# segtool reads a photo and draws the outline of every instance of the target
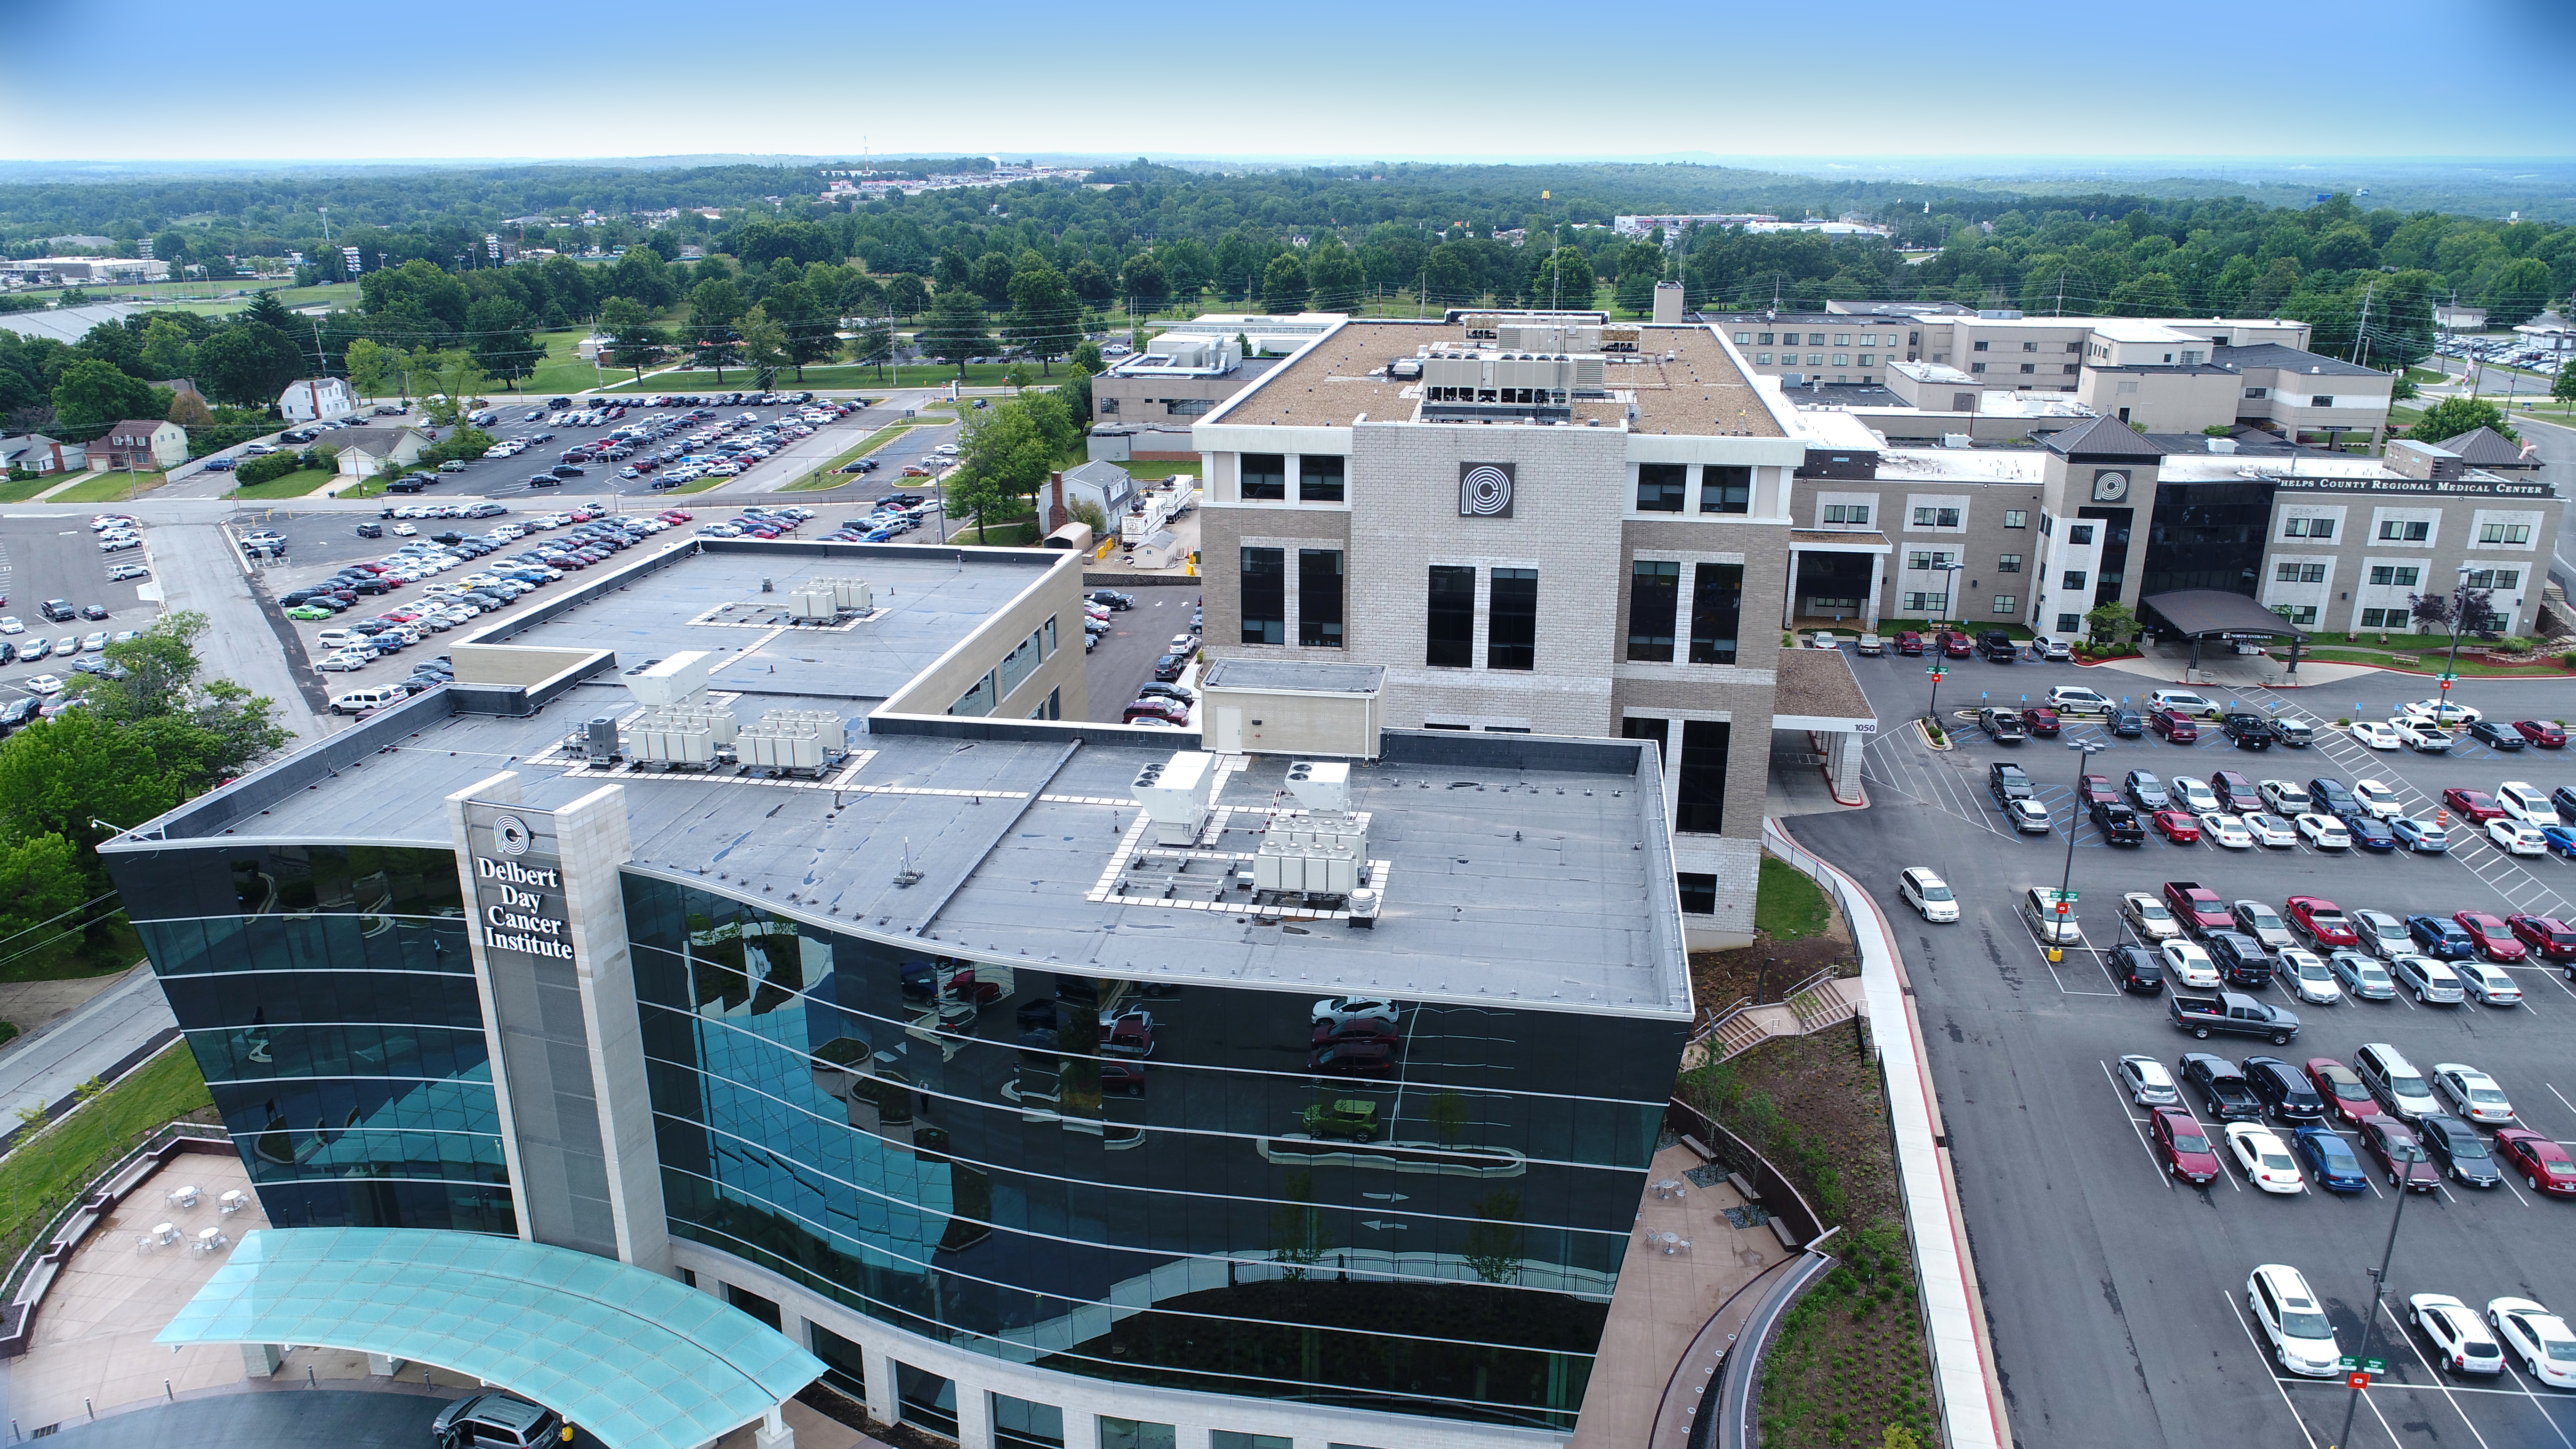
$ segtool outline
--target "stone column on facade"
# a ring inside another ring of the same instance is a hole
[[[252,1378],[274,1377],[282,1365],[283,1355],[281,1345],[262,1343],[245,1343],[240,1346],[246,1376]]]
[[[1793,543],[1788,550],[1787,583],[1781,627],[1785,630],[1794,629],[1800,565],[1803,551]]]
[[[766,1411],[763,1420],[754,1429],[754,1449],[794,1449],[795,1437],[793,1429],[785,1424],[780,1408],[774,1405]]]
[[[863,1343],[862,1348],[867,1409],[871,1417],[883,1423],[895,1423],[900,1416],[896,1381],[896,1363],[891,1354],[878,1347]]]
[[[994,1443],[990,1392],[983,1387],[952,1378],[951,1382],[956,1404],[958,1428],[957,1443],[961,1446],[982,1445]]]
[[[1887,555],[1882,552],[1872,552],[1870,556],[1870,578],[1864,608],[1864,630],[1875,633],[1879,621],[1882,604],[1883,579]]]
[[[1827,734],[1827,769],[1831,790],[1838,802],[1853,803],[1861,799],[1860,779],[1863,759],[1863,737],[1855,730],[1838,730]]]

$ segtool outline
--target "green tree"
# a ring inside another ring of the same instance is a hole
[[[2172,276],[2163,272],[2150,272],[2125,282],[2112,292],[2111,309],[2117,315],[2137,317],[2182,315],[2187,311],[2180,290]]]
[[[1079,337],[1081,308],[1065,276],[1042,261],[1015,270],[1009,282],[1011,342],[1025,354],[1037,357],[1051,376],[1051,360],[1065,354]]]
[[[531,375],[547,353],[533,333],[534,318],[523,304],[508,296],[477,297],[468,307],[468,347],[478,364],[493,376],[515,384],[517,379]]]
[[[89,881],[82,871],[77,846],[59,833],[48,832],[28,837],[0,839],[0,936],[19,938],[79,908],[90,897]],[[13,949],[25,949],[28,941],[16,940]]]
[[[641,380],[644,367],[657,360],[663,347],[667,344],[664,334],[654,326],[651,316],[640,304],[625,298],[611,298],[601,308],[600,327],[609,340],[608,359],[612,365],[633,369],[636,379]]]
[[[839,320],[838,306],[827,304],[808,281],[800,280],[773,286],[761,302],[770,317],[784,330],[784,355],[801,383],[804,365],[828,360],[838,354],[841,344],[837,332]]]
[[[2576,409],[2576,367],[2562,366],[2553,383],[2550,396],[2555,399]]]
[[[1099,307],[1110,301],[1116,293],[1116,284],[1108,271],[1089,258],[1082,258],[1064,270],[1065,279],[1073,294],[1085,307]]]
[[[2435,402],[2408,431],[2407,436],[2416,441],[2438,443],[2482,427],[2492,428],[2505,437],[2518,440],[2519,436],[2496,404],[2487,400],[2453,396]]]
[[[1069,366],[1077,372],[1085,376],[1096,375],[1105,369],[1105,359],[1098,343],[1087,339],[1075,345],[1069,357]]]
[[[988,517],[1002,512],[1005,499],[1010,503],[1006,516],[1015,516],[1027,510],[1018,505],[1021,498],[1032,499],[1047,480],[1061,452],[1048,438],[1037,414],[1017,400],[971,414],[959,435],[959,463],[948,484],[953,498],[959,483],[965,484],[968,509],[977,522],[979,541]]]
[[[2496,327],[2514,326],[2529,320],[2544,309],[2552,289],[2552,277],[2549,264],[2535,257],[2522,257],[2499,267],[2488,284],[2486,302],[2489,325]]]
[[[1153,253],[1147,252],[1128,259],[1121,270],[1120,286],[1131,307],[1149,316],[1166,301],[1171,290],[1168,274]]]
[[[274,290],[261,290],[235,318],[236,321],[263,324],[283,333],[296,325],[295,317],[276,296]]]
[[[212,412],[200,396],[192,392],[173,391],[167,419],[191,431],[193,444],[197,433],[212,427],[214,420]]]
[[[1356,254],[1328,232],[1314,247],[1306,265],[1307,278],[1313,292],[1313,305],[1318,311],[1358,312],[1366,291],[1366,277]]]
[[[85,440],[102,432],[115,422],[128,418],[158,417],[167,411],[167,401],[154,405],[152,386],[104,361],[84,357],[65,367],[50,396],[58,427]]]
[[[736,325],[749,307],[738,285],[728,277],[699,282],[690,292],[692,340],[699,350],[700,366],[712,361],[722,382],[722,369],[730,358]]]
[[[1306,311],[1309,289],[1307,273],[1293,253],[1284,251],[1271,258],[1260,277],[1260,303],[1265,311],[1275,314],[1291,314]]]
[[[2127,646],[2139,631],[2139,619],[2127,605],[2114,601],[2094,607],[2085,616],[2089,637],[2095,642],[2117,648]]]
[[[892,278],[885,285],[885,302],[890,315],[908,320],[921,314],[929,300],[929,290],[920,276],[904,272]]]
[[[194,376],[197,365],[196,345],[189,328],[172,316],[153,317],[146,326],[138,360],[144,372],[152,378],[164,380]]]
[[[790,364],[789,335],[785,326],[773,319],[764,304],[755,304],[742,318],[738,327],[745,364],[756,372],[763,390],[773,387],[778,370]]]
[[[344,363],[353,390],[361,399],[385,396],[391,351],[370,338],[361,337],[351,341],[346,349]]]
[[[481,394],[489,388],[491,379],[471,353],[463,349],[449,349],[435,354],[429,361],[429,393],[423,400],[423,410],[431,419],[443,425],[452,424],[481,404]]]
[[[918,343],[927,353],[954,363],[963,379],[967,358],[991,352],[993,343],[987,327],[984,308],[973,292],[964,288],[942,291],[932,303],[929,315],[917,336]]]
[[[218,401],[249,407],[273,406],[286,385],[305,374],[307,361],[284,331],[258,320],[241,320],[218,330],[197,346],[201,385]]]
[[[1591,264],[1576,247],[1562,246],[1541,263],[1528,289],[1531,307],[1544,310],[1568,309],[1575,310],[1589,309],[1593,304],[1598,283]]]

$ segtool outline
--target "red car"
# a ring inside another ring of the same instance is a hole
[[[1187,725],[1189,716],[1187,708],[1175,701],[1158,698],[1141,698],[1132,702],[1123,712],[1122,722],[1132,724],[1139,718],[1152,717],[1176,726]]]
[[[2511,725],[2529,744],[2546,749],[2556,749],[2565,747],[2567,737],[2563,728],[2549,721],[2533,720],[2516,720]]]
[[[1132,1012],[1117,1017],[1101,1044],[1101,1051],[1140,1058],[1150,1056],[1154,1049],[1154,1023],[1149,1013]]]
[[[2482,791],[2455,787],[2444,790],[2442,798],[2445,805],[2470,821],[2479,824],[2506,816],[2506,812],[2490,795]]]
[[[1974,649],[1972,640],[1964,633],[1945,631],[1938,636],[1938,641],[1946,658],[1963,659],[1973,657]]]
[[[2044,737],[2056,737],[2061,733],[2062,721],[2056,710],[2047,706],[2039,706],[2026,709],[2022,712],[2025,729],[2030,735]]]
[[[2493,1142],[2498,1156],[2514,1171],[2524,1175],[2528,1186],[2535,1192],[2565,1197],[2576,1197],[2576,1163],[2565,1148],[2541,1133],[2523,1128],[2502,1128],[2494,1134]]]
[[[2359,937],[2337,905],[2329,900],[2311,896],[2293,896],[2286,901],[2287,912],[2291,925],[2321,948],[2359,946]]]
[[[2198,726],[2187,714],[2175,709],[2151,711],[2147,717],[2150,730],[2174,743],[2195,743],[2198,735]]]
[[[1309,1070],[1318,1074],[1347,1075],[1392,1076],[1396,1069],[1397,1046],[1392,1040],[1361,1039],[1336,1042],[1313,1050],[1310,1054]]]
[[[2196,818],[2181,810],[2154,811],[2151,820],[2156,829],[2172,843],[2197,843],[2202,836]]]
[[[2263,811],[2265,807],[2253,784],[2241,773],[2231,770],[2221,770],[2213,773],[2209,782],[2214,793],[2218,796],[2225,811],[2241,815]]]
[[[2451,918],[2467,932],[2480,951],[2488,960],[2507,963],[2523,962],[2528,956],[2527,949],[2504,920],[2488,913],[2462,910]]]
[[[2115,805],[2122,803],[2119,791],[2108,777],[2100,775],[2083,775],[2081,779],[2081,798],[2087,806],[2097,803]]]
[[[2403,1182],[2410,1191],[2424,1192],[2436,1191],[2440,1182],[2440,1173],[2412,1129],[2385,1113],[2361,1121],[2359,1134],[2363,1151],[2379,1162],[2392,1188]]]
[[[1896,640],[1897,654],[1909,656],[1921,656],[1925,651],[1925,641],[1918,631],[1903,631]]]
[[[2158,1155],[2165,1163],[2169,1173],[2196,1186],[2205,1186],[2217,1177],[2220,1167],[2205,1130],[2187,1111],[2176,1107],[2157,1108],[2150,1122],[2150,1135]]]
[[[2507,924],[2518,939],[2541,959],[2555,961],[2576,960],[2576,930],[2556,917],[2528,915],[2515,915],[2507,918]]]
[[[674,508],[666,511],[659,516],[664,520],[677,523],[691,521],[694,516],[690,510],[678,508]]]
[[[2306,1075],[2321,1099],[2347,1122],[2357,1125],[2367,1118],[2381,1115],[2381,1106],[2354,1072],[2336,1059],[2321,1057],[2308,1060],[2305,1065]]]

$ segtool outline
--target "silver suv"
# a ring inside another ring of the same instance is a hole
[[[553,1442],[563,1429],[560,1416],[533,1403],[502,1393],[484,1393],[451,1403],[436,1416],[431,1427],[437,1449],[530,1449]]]

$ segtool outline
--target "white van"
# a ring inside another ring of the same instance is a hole
[[[404,691],[390,688],[374,687],[347,691],[333,698],[329,704],[334,714],[353,714],[390,705],[408,697]]]
[[[316,635],[316,643],[326,649],[336,649],[353,646],[364,646],[368,637],[346,628],[325,628]]]

